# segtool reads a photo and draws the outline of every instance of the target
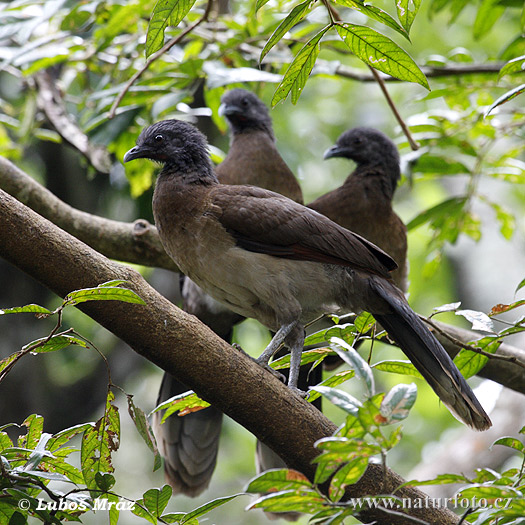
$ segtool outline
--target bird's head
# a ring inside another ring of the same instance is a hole
[[[335,145],[327,150],[324,155],[324,159],[336,157],[341,157],[350,159],[362,166],[380,164],[389,168],[389,170],[399,171],[399,153],[394,143],[384,134],[376,129],[363,127],[357,127],[346,131],[339,137]]]
[[[221,104],[218,113],[226,118],[234,134],[252,130],[261,130],[265,131],[273,138],[272,124],[268,109],[264,103],[253,93],[244,89],[236,88],[225,93],[221,99]]]
[[[194,126],[186,122],[173,119],[158,122],[144,129],[139,136],[134,147],[125,154],[123,160],[127,162],[140,158],[146,158],[164,164],[166,170],[174,171],[182,173],[195,172],[207,176],[214,173],[209,156],[206,137]]]

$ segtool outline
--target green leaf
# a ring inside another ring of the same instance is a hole
[[[514,309],[522,306],[525,305],[525,300],[520,300],[510,304],[500,304],[493,306],[491,310],[488,315],[492,317],[493,316],[510,311]]]
[[[369,66],[401,80],[418,83],[430,91],[428,82],[424,74],[410,56],[392,40],[378,32],[368,27],[345,23],[338,23],[335,27],[341,38],[354,54]]]
[[[330,499],[335,502],[340,500],[344,495],[346,486],[357,483],[365,472],[368,466],[368,457],[357,457],[347,463],[335,473],[330,483],[329,492]]]
[[[416,228],[427,222],[434,224],[451,216],[455,216],[462,211],[467,201],[466,197],[454,197],[440,203],[421,213],[413,219],[407,224],[407,230],[411,231]]]
[[[518,285],[516,288],[515,293],[515,294],[524,287],[525,287],[525,277]]]
[[[373,365],[374,369],[387,372],[392,373],[407,375],[421,379],[423,379],[421,375],[410,361],[402,360],[386,360],[377,363]]]
[[[382,23],[394,30],[409,40],[409,37],[406,28],[399,25],[399,24],[391,15],[379,8],[367,3],[362,0],[333,0],[338,4],[348,7],[364,14],[370,18]]]
[[[345,324],[332,326],[309,335],[305,339],[305,345],[310,345],[328,342],[333,337],[338,337],[350,344],[354,342],[357,330],[353,323],[347,323]],[[360,318],[359,315],[356,320]]]
[[[98,487],[95,480],[96,473],[112,473],[114,470],[111,459],[111,454],[118,449],[120,437],[120,419],[117,407],[112,404],[114,400],[114,396],[112,392],[108,391],[104,415],[92,426],[85,431],[82,438],[81,451],[81,468],[87,488],[96,491]]]
[[[357,331],[361,334],[369,332],[373,326],[375,322],[374,318],[371,313],[365,312],[361,312],[356,318],[354,322],[355,327]]]
[[[507,62],[500,70],[498,76],[499,81],[503,76],[512,74],[517,73],[523,73],[525,70],[525,55],[514,58]]]
[[[195,0],[159,0],[155,6],[148,26],[146,41],[146,58],[157,51],[161,49],[164,43],[164,32],[168,25],[177,26],[187,14],[195,3]]]
[[[50,315],[52,312],[46,308],[35,304],[30,304],[25,306],[2,309],[0,309],[0,315],[15,313],[30,313]]]
[[[303,89],[315,63],[320,50],[319,45],[320,40],[330,28],[330,26],[326,26],[311,39],[307,42],[297,54],[285,73],[282,81],[275,92],[271,103],[273,107],[282,100],[286,98],[291,91],[292,104],[296,103]]]
[[[143,495],[142,499],[137,501],[138,504],[144,506],[151,515],[156,518],[160,518],[170,499],[172,494],[172,488],[168,485],[164,485],[160,490],[155,488],[147,490]]]
[[[46,353],[60,350],[66,347],[73,345],[82,346],[80,347],[88,348],[88,344],[83,340],[73,336],[65,334],[67,335],[55,335],[48,339],[47,337],[36,340],[26,345],[22,349],[22,351],[34,346],[31,350],[31,352],[38,353]]]
[[[355,376],[354,370],[343,370],[345,371],[338,372],[332,375],[326,379],[321,382],[318,386],[322,386],[326,387],[333,388],[347,381]],[[318,398],[321,394],[312,390],[310,390],[307,400],[311,402]]]
[[[398,17],[405,30],[409,33],[414,20],[419,10],[421,4],[421,0],[396,0],[396,6]]]
[[[265,495],[257,499],[248,506],[248,509],[260,508],[268,512],[301,512],[311,514],[320,510],[324,507],[325,503],[324,499],[318,493],[313,490],[297,490],[299,491],[289,490]]]
[[[343,361],[350,365],[350,367],[354,370],[357,377],[363,381],[366,388],[368,397],[373,396],[375,391],[374,380],[371,368],[357,352],[357,351],[341,339],[335,337],[331,339],[330,344],[331,348],[336,352]]]
[[[242,493],[238,493],[233,495],[224,497],[220,497],[213,500],[201,506],[186,514],[184,518],[181,521],[181,525],[185,523],[189,523],[191,520],[195,520],[200,517],[204,515],[214,509],[228,502],[237,497],[246,495]],[[164,515],[162,518],[164,519]]]
[[[19,446],[25,447],[29,449],[34,449],[39,441],[42,435],[44,419],[41,415],[33,414],[26,418],[22,425],[23,426],[27,427],[27,434],[19,439]]]
[[[55,434],[51,438],[48,443],[48,449],[52,452],[57,450],[64,445],[69,441],[75,436],[85,431],[94,425],[91,423],[84,423],[70,427],[59,432]]]
[[[320,393],[335,405],[352,415],[357,416],[358,410],[362,405],[361,402],[349,394],[343,391],[318,385],[309,389]]]
[[[473,25],[473,34],[476,39],[479,39],[486,36],[494,25],[505,11],[505,8],[498,5],[498,0],[482,0],[481,4],[478,9]]]
[[[301,365],[312,363],[321,360],[325,357],[329,355],[334,355],[334,352],[330,348],[326,348],[316,348],[309,350],[303,351],[301,357]],[[289,353],[271,362],[271,367],[277,370],[285,369],[290,367],[290,355]]]
[[[64,299],[63,305],[66,306],[75,305],[83,302],[97,300],[113,300],[137,304],[145,304],[145,302],[133,291],[129,289],[111,286],[107,286],[103,284],[94,288],[88,288],[70,292]]]
[[[283,37],[292,27],[305,17],[312,8],[315,3],[315,0],[307,0],[295,6],[292,10],[279,25],[270,37],[264,47],[260,55],[259,62],[261,62],[267,54]]]
[[[265,5],[267,4],[269,0],[258,0],[256,1],[255,10],[256,12],[260,9]]]
[[[492,445],[500,445],[508,447],[516,450],[524,454],[525,454],[525,445],[519,440],[515,438],[511,437],[502,437],[495,441]]]
[[[511,100],[517,96],[525,92],[525,84],[521,84],[521,85],[507,92],[498,98],[489,108],[484,115],[485,117],[489,115],[492,111],[496,107],[505,103]]]
[[[489,359],[487,356],[465,349],[461,349],[459,353],[454,357],[454,362],[461,373],[467,379],[478,373],[485,365]],[[490,344],[483,345],[483,351],[490,353],[495,353],[502,341],[497,341],[497,340]],[[472,343],[475,346],[480,346],[480,341]]]
[[[98,487],[101,491],[105,493],[109,491],[114,486],[115,482],[115,478],[112,474],[96,472],[95,477],[95,482]]]
[[[455,484],[462,483],[460,484],[468,483],[470,480],[463,475],[455,474],[441,474],[430,480],[425,480],[421,481],[417,480],[412,480],[407,482],[406,485],[411,486],[439,485],[446,484]]]
[[[428,154],[420,156],[413,167],[413,171],[417,173],[426,173],[444,175],[454,175],[466,173],[470,173],[471,170],[464,164],[454,159],[447,158],[442,156],[436,156]]]
[[[138,432],[148,447],[154,453],[154,471],[158,470],[161,467],[162,463],[161,457],[157,447],[156,441],[152,430],[148,420],[144,412],[133,403],[132,396],[127,395],[128,407],[128,412]]]
[[[412,382],[411,384],[399,384],[393,387],[385,396],[380,407],[380,413],[387,420],[387,424],[396,421],[404,420],[408,415],[416,400],[417,396],[417,386]]]
[[[162,419],[162,423],[171,415],[176,412],[180,411],[179,417],[211,406],[210,404],[202,400],[193,391],[189,391],[173,397],[165,401],[156,407],[151,413],[152,414],[161,410],[165,410]]]
[[[304,488],[313,488],[312,483],[301,473],[292,469],[271,469],[266,471],[249,481],[246,492],[251,493],[267,493],[293,489],[294,490]]]

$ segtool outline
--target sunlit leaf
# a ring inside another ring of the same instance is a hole
[[[246,492],[251,493],[259,493],[274,492],[293,489],[309,488],[313,488],[312,483],[300,472],[290,469],[271,469],[266,471],[249,481]]]
[[[325,506],[325,499],[315,491],[302,489],[303,490],[295,490],[281,491],[263,496],[257,499],[248,506],[248,509],[258,508],[263,509],[267,512],[301,512],[310,514],[318,511]]]
[[[129,289],[112,286],[107,286],[103,284],[97,287],[83,289],[71,292],[64,299],[64,305],[75,305],[83,302],[97,300],[113,300],[137,304],[145,304],[143,300],[133,291]]]
[[[294,7],[290,13],[286,17],[279,25],[270,37],[261,52],[259,60],[261,62],[267,54],[283,37],[290,29],[307,15],[315,3],[315,0],[307,0]]]
[[[317,386],[321,386],[333,388],[347,381],[356,375],[355,374],[354,370],[343,370],[345,371],[338,372],[325,379]],[[311,390],[307,399],[310,403],[311,402],[318,398],[321,394],[318,392]]]
[[[172,397],[156,407],[152,412],[152,414],[161,410],[165,410],[162,419],[163,424],[167,418],[172,414],[180,411],[180,417],[190,413],[201,410],[210,406],[210,404],[205,401],[200,399],[194,392],[190,391]]]
[[[455,311],[461,306],[461,302],[457,302],[453,303],[449,303],[438,307],[433,308],[433,313],[456,312]]]
[[[506,63],[500,70],[498,77],[500,80],[503,76],[516,73],[523,73],[525,70],[525,55],[514,58]]]
[[[75,345],[87,348],[88,344],[83,340],[77,337],[66,334],[55,335],[50,338],[47,337],[36,340],[24,346],[21,350],[25,350],[31,347],[31,352],[38,353],[45,353],[60,350],[69,346]]]
[[[430,90],[428,82],[424,74],[410,56],[392,40],[378,32],[368,27],[344,23],[337,23],[336,29],[340,36],[353,53],[368,65],[376,69],[401,80],[417,83]]]
[[[421,213],[413,219],[407,224],[407,228],[409,231],[418,227],[427,222],[431,222],[443,219],[452,215],[457,215],[463,208],[466,202],[466,198],[462,197],[453,197]]]
[[[331,500],[337,502],[343,497],[347,485],[355,484],[364,474],[368,466],[368,458],[366,457],[357,457],[347,463],[335,473],[330,483],[329,494]]]
[[[397,0],[395,1],[398,17],[401,23],[408,33],[419,10],[422,0]]]
[[[304,45],[302,49],[297,54],[284,75],[282,82],[278,87],[272,99],[272,106],[274,106],[282,100],[284,100],[291,93],[292,104],[296,103],[303,89],[315,63],[320,50],[319,45],[320,40],[331,26],[326,26]]]
[[[374,369],[387,372],[400,374],[407,375],[421,379],[423,377],[421,375],[410,361],[398,360],[386,360],[377,363],[373,365]]]
[[[505,8],[499,5],[498,0],[482,0],[480,5],[477,10],[476,17],[473,23],[473,33],[475,38],[479,39],[486,36],[504,12]]]
[[[403,420],[407,417],[417,398],[417,386],[413,383],[411,384],[399,384],[393,387],[385,396],[381,404],[380,409],[381,414],[386,418],[388,422]]]
[[[525,445],[519,440],[515,438],[511,437],[503,437],[496,440],[492,445],[500,445],[508,447],[516,450],[525,454]]]
[[[472,323],[472,330],[477,330],[482,331],[493,332],[493,323],[489,316],[485,313],[468,309],[463,310],[456,310],[455,315],[461,316],[468,320],[468,321]]]
[[[196,0],[159,0],[155,6],[149,23],[146,41],[146,58],[160,49],[161,49],[164,43],[164,32],[168,25],[177,26],[191,9]]]
[[[362,0],[333,0],[337,3],[343,6],[348,7],[362,13],[369,17],[382,23],[394,30],[409,40],[408,31],[409,28],[400,26],[398,22],[389,14],[381,9],[369,3],[366,3]]]
[[[319,392],[331,402],[345,411],[355,416],[357,415],[358,410],[362,405],[362,403],[354,397],[343,391],[323,386],[318,385],[309,389]]]
[[[51,311],[46,308],[39,305],[34,304],[30,304],[25,306],[0,309],[0,315],[6,314],[19,313],[31,313],[48,315],[52,313]]]

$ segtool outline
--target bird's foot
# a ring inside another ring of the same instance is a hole
[[[294,386],[289,386],[289,388],[293,393],[297,395],[303,399],[306,399],[309,394],[307,391],[304,391]]]
[[[286,384],[287,378],[282,374],[276,370],[271,367],[268,363],[262,360],[256,359],[254,359],[256,363],[269,372],[282,382]]]
[[[231,346],[235,349],[247,355],[248,355],[238,343],[231,343]]]

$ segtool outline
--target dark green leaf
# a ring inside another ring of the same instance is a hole
[[[370,18],[378,21],[393,29],[400,34],[409,40],[408,29],[406,26],[402,27],[399,24],[391,15],[381,9],[363,1],[364,0],[333,0],[339,4],[351,8],[364,14]],[[415,0],[420,2],[422,0]]]
[[[256,12],[262,7],[267,4],[269,0],[257,0],[256,3],[255,10]]]
[[[352,344],[355,338],[357,331],[355,325],[350,323],[340,325],[336,325],[329,328],[318,331],[306,337],[305,341],[305,345],[309,345],[323,343],[328,341],[333,337],[338,337],[350,344]],[[356,320],[360,318],[359,315]]]
[[[464,164],[454,159],[426,154],[421,156],[413,166],[413,171],[417,172],[444,175],[455,175],[459,174],[470,173],[470,169]]]
[[[521,84],[521,85],[507,92],[498,98],[489,108],[485,113],[485,117],[491,113],[494,108],[507,102],[511,100],[517,96],[525,92],[525,84]]]
[[[273,33],[265,45],[261,53],[259,60],[261,62],[267,54],[283,37],[287,32],[308,14],[315,2],[315,0],[307,0],[295,6],[292,10],[280,24]]]
[[[393,387],[385,396],[381,404],[380,411],[384,418],[385,417],[388,423],[405,419],[408,415],[416,400],[417,396],[417,387],[414,383],[408,385],[404,384],[399,384]]]
[[[471,377],[479,372],[485,365],[489,359],[487,356],[465,349],[461,349],[459,353],[455,356],[454,361],[459,370],[465,378]],[[484,351],[490,353],[494,353],[498,348],[501,343],[500,341],[495,341],[494,343],[487,345],[483,348]],[[479,342],[479,341],[472,344],[478,347]]]
[[[460,484],[468,483],[470,480],[463,475],[455,474],[441,474],[430,480],[418,481],[420,480],[413,480],[406,483],[407,485],[412,486],[438,485],[447,484],[455,484],[462,483]]]
[[[282,491],[260,497],[249,505],[248,509],[258,508],[263,509],[268,512],[301,512],[311,514],[320,510],[324,507],[325,503],[323,498],[316,492],[312,490],[301,490],[297,491],[292,490],[288,491]]]
[[[88,347],[87,343],[81,339],[70,335],[55,335],[48,339],[47,337],[36,340],[24,346],[22,350],[25,350],[31,347],[31,352],[38,353],[46,353],[60,350],[69,346],[74,345],[80,346],[86,348]]]
[[[186,514],[184,518],[181,521],[181,525],[187,523],[200,517],[204,515],[214,509],[226,503],[239,496],[246,495],[242,493],[238,493],[230,496],[222,497],[212,500],[192,511]]]
[[[266,493],[294,489],[309,488],[313,488],[311,482],[300,472],[290,469],[271,469],[266,471],[249,481],[246,492],[251,493]]]
[[[463,197],[454,197],[442,202],[423,212],[410,221],[407,225],[407,229],[410,231],[420,226],[425,223],[443,219],[447,217],[456,215],[462,210],[467,200]]]
[[[147,490],[143,495],[142,499],[137,502],[138,503],[146,508],[150,514],[156,518],[159,518],[166,507],[172,494],[172,488],[168,485],[164,485],[160,490],[155,488]]]
[[[127,395],[128,407],[128,412],[137,430],[144,441],[154,455],[154,471],[161,467],[162,462],[153,432],[145,414],[142,410],[133,403],[132,396]]]
[[[419,10],[421,4],[421,0],[396,0],[396,6],[398,17],[401,23],[407,32],[409,32],[413,22]]]
[[[146,41],[146,58],[152,54],[161,49],[164,43],[164,32],[168,25],[177,26],[191,9],[196,0],[159,0],[155,6],[149,23]]]
[[[331,26],[326,26],[304,45],[302,49],[297,54],[285,73],[282,81],[278,87],[272,99],[272,106],[274,106],[282,100],[286,99],[291,91],[292,104],[296,103],[303,89],[315,63],[320,50],[319,45],[320,40]]]
[[[370,66],[376,69],[401,80],[417,83],[430,90],[426,77],[410,56],[394,42],[387,37],[376,31],[368,27],[344,23],[337,23],[336,29],[340,36],[353,53],[364,62]]]
[[[106,401],[105,412],[102,418],[84,432],[81,448],[81,468],[87,488],[96,491],[98,487],[95,480],[96,473],[110,473],[114,471],[111,459],[111,454],[118,449],[120,437],[120,422],[118,408],[112,404],[114,397],[113,393],[109,391]]]

